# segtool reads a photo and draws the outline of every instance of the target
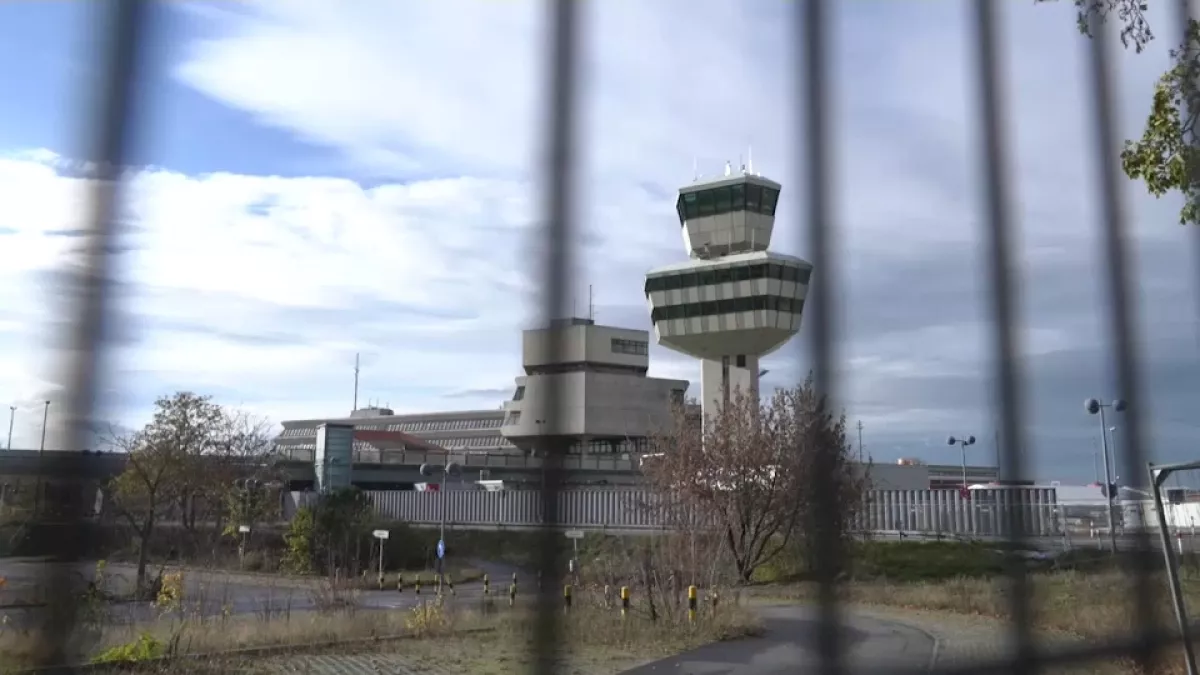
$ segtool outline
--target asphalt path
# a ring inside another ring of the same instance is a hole
[[[766,629],[762,637],[711,644],[626,671],[624,675],[775,675],[817,672],[820,665],[817,622],[814,608],[794,605],[763,606],[760,611]],[[929,669],[933,665],[937,640],[922,630],[897,622],[850,614],[843,617],[840,634],[847,673],[870,673]]]

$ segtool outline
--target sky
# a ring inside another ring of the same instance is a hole
[[[539,244],[547,41],[543,3],[393,0],[163,3],[152,11],[151,43],[141,62],[132,177],[124,193],[117,310],[103,385],[103,419],[134,428],[147,420],[156,397],[187,389],[277,421],[347,414],[352,406],[355,354],[361,354],[361,397],[406,412],[498,408],[520,371],[520,331],[539,322]],[[907,456],[954,464],[960,457],[946,436],[976,435],[970,462],[991,463],[996,454],[979,171],[976,102],[965,1],[862,0],[834,6],[833,180],[838,240],[842,403],[851,422],[862,421],[865,452],[879,462]],[[672,202],[680,186],[753,154],[754,169],[784,185],[772,249],[809,258],[802,230],[805,202],[795,152],[799,139],[789,2],[607,0],[586,4],[582,42],[578,260],[572,292],[583,315],[591,285],[598,323],[650,329],[642,288],[646,270],[685,259]],[[1072,3],[1002,5],[1019,239],[1029,452],[1039,478],[1092,481],[1100,423],[1082,409],[1085,398],[1121,398],[1114,389],[1087,103],[1085,50]],[[63,275],[87,207],[88,101],[100,71],[94,50],[100,3],[0,2],[0,397],[15,406],[13,446],[37,447],[46,399],[52,428],[61,392]],[[1155,459],[1195,459],[1200,343],[1192,238],[1177,222],[1178,197],[1155,200],[1134,182],[1123,185],[1135,240],[1145,400]],[[1120,124],[1124,138],[1138,135],[1174,29],[1165,6],[1149,15],[1159,37],[1143,54],[1119,54]],[[798,339],[764,360],[766,388],[795,384],[808,369],[804,326]],[[699,382],[699,363],[654,345],[650,374]]]

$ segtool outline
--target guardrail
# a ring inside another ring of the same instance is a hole
[[[1015,513],[1027,537],[1055,536],[1061,533],[1061,519],[1053,488],[1023,488],[1019,489],[973,490],[965,497],[953,490],[881,490],[868,492],[850,528],[856,531],[886,531],[925,532],[976,537],[1006,537],[1007,513]],[[541,496],[537,490],[476,491],[472,490],[451,490],[439,492],[398,491],[367,491],[379,516],[420,526],[441,524],[443,516],[448,526],[463,529],[535,529],[543,527]],[[651,531],[668,527],[660,496],[649,490],[629,489],[569,490],[558,494],[558,528],[619,532]],[[317,493],[291,492],[285,503],[285,517],[290,519],[298,507],[316,503]],[[696,522],[694,527],[703,528],[707,523]]]

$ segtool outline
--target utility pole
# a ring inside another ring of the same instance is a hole
[[[359,386],[360,360],[360,356],[357,352],[355,357],[354,378],[354,384],[353,405],[352,412],[358,409],[357,405]]]
[[[862,465],[864,456],[863,451],[863,424],[861,420],[857,421],[858,443],[858,461]]]
[[[15,417],[16,405],[9,406],[10,412],[10,422],[8,430],[6,449],[12,450],[12,437]]]

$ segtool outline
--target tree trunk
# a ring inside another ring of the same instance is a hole
[[[135,591],[136,596],[140,599],[146,587],[150,537],[152,530],[152,524],[148,521],[146,525],[139,533],[139,547]]]

